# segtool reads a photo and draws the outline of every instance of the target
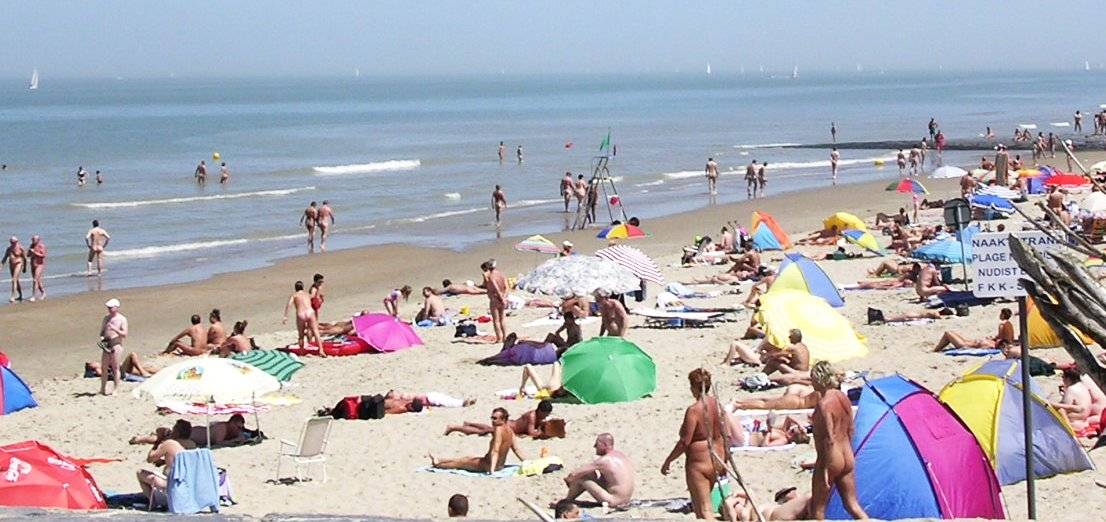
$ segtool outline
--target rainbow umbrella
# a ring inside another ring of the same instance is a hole
[[[352,319],[357,335],[377,351],[386,353],[399,351],[423,344],[423,342],[410,325],[395,318],[388,314],[376,313],[370,313],[355,317]]]
[[[907,178],[890,184],[886,189],[888,191],[896,191],[902,193],[907,193],[928,194],[928,190],[917,180]]]
[[[516,250],[542,253],[547,254],[557,254],[562,250],[551,241],[540,235],[533,235],[521,241],[514,246]]]
[[[842,234],[847,241],[866,249],[883,257],[884,253],[877,240],[870,232],[854,229],[844,230]]]
[[[639,228],[635,226],[627,224],[621,224],[608,227],[601,230],[596,237],[602,239],[633,239],[646,237],[647,234]]]

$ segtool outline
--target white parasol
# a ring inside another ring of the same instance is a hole
[[[551,259],[542,264],[518,280],[517,287],[528,292],[557,296],[564,298],[576,295],[581,296],[593,294],[597,290],[613,294],[620,294],[638,290],[640,286],[639,278],[629,270],[613,262],[593,256],[575,255]]]

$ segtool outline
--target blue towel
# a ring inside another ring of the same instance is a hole
[[[419,468],[418,471],[425,472],[452,474],[470,477],[503,479],[512,477],[517,475],[519,467],[518,465],[506,465],[501,469],[492,474],[484,473],[479,473],[466,470],[448,469],[444,469],[428,467]]]
[[[219,503],[219,495],[217,471],[211,451],[205,448],[180,452],[175,457],[168,481],[168,496],[169,512],[179,514],[194,514],[206,509],[218,513]]]
[[[1001,353],[1000,349],[969,348],[968,348],[956,349],[943,351],[944,355],[953,356],[989,356]]]

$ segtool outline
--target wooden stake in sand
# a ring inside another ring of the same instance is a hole
[[[714,437],[711,429],[710,422],[707,422],[707,438],[712,458],[722,466],[736,481],[743,491],[758,521],[764,522],[763,516],[757,504],[737,468],[723,433],[726,458],[722,459],[715,451],[709,440]],[[699,401],[703,402],[708,395],[715,401],[718,410],[720,423],[722,422],[723,408],[713,384],[712,389],[702,388]],[[722,508],[725,509],[726,499],[720,485],[719,490],[722,497]],[[723,422],[723,431],[727,425]],[[706,411],[706,405],[704,401],[704,411]],[[701,371],[707,371],[701,367]]]

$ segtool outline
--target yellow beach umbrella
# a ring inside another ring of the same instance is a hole
[[[848,229],[855,229],[863,231],[867,231],[867,226],[861,219],[854,215],[846,212],[837,212],[823,220],[824,229],[828,230],[835,227],[838,232]]]
[[[812,361],[823,360],[834,362],[865,356],[868,352],[864,338],[855,332],[848,320],[831,307],[826,300],[803,291],[790,289],[778,289],[760,296],[760,307],[756,317],[764,327],[766,340],[773,345],[783,347],[789,344],[790,329],[798,329],[802,332],[804,344],[808,347]]]

